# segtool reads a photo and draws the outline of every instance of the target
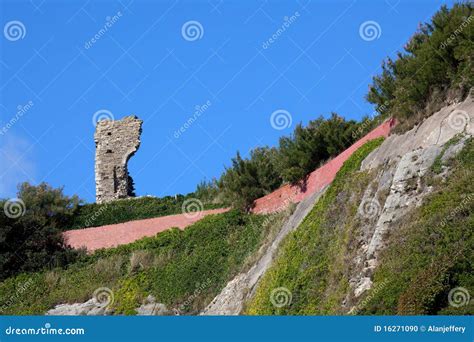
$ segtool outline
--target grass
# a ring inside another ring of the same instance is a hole
[[[196,199],[192,193],[184,196],[180,195],[175,197],[167,196],[162,198],[148,197],[134,198],[117,200],[109,203],[97,204],[86,204],[79,207],[71,223],[68,227],[64,227],[65,230],[120,223],[136,220],[157,217],[175,214],[181,214],[183,210],[182,207],[184,202],[191,199],[193,202],[202,204],[202,210],[221,208],[221,204],[204,203]]]
[[[357,172],[363,159],[373,150],[382,143],[383,137],[368,142],[356,151],[344,164],[331,185],[302,223],[295,231],[286,237],[282,244],[279,255],[260,283],[253,300],[249,303],[246,310],[247,314],[318,314],[333,313],[340,306],[339,301],[347,291],[348,281],[344,277],[344,269],[347,263],[338,251],[344,250],[350,243],[352,225],[343,218],[355,216],[357,208],[355,200],[357,191],[361,192],[367,185],[369,180],[367,173]],[[281,307],[272,306],[271,297],[272,291],[281,287],[287,288],[292,293],[292,300],[289,305]],[[329,287],[332,291],[325,291]]]
[[[114,292],[114,302],[112,306],[116,314],[135,314],[135,308],[139,306],[144,298],[151,294],[160,302],[166,304],[170,309],[177,308],[184,314],[195,313],[202,309],[242,268],[247,260],[256,252],[274,227],[264,224],[267,216],[242,214],[236,211],[232,211],[222,214],[208,216],[184,230],[173,229],[161,233],[154,237],[145,238],[130,244],[111,249],[97,251],[65,269],[55,269],[38,273],[22,274],[8,279],[0,283],[0,308],[3,314],[21,315],[30,314],[43,314],[48,310],[61,303],[83,302],[91,298],[94,290],[100,287],[108,287]]]

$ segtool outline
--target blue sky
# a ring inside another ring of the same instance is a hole
[[[4,29],[0,38],[0,161],[0,198],[15,197],[17,183],[27,181],[35,184],[45,181],[56,187],[63,186],[66,194],[77,194],[89,203],[95,201],[93,118],[105,114],[118,119],[133,114],[144,120],[141,147],[129,163],[129,171],[134,179],[137,195],[161,196],[192,192],[199,181],[219,176],[238,149],[245,156],[252,147],[277,144],[280,136],[290,134],[295,125],[335,111],[349,119],[358,119],[374,110],[364,99],[372,76],[378,73],[383,59],[401,49],[420,23],[428,20],[445,1],[306,1],[183,1],[96,1],[0,0],[0,24]],[[275,129],[269,120],[275,111],[291,117],[291,124]],[[189,127],[176,134],[190,117],[198,118]],[[200,107],[200,115],[193,114]]]

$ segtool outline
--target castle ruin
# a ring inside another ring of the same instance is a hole
[[[96,195],[96,203],[104,203],[112,200],[134,196],[134,192],[133,181],[128,172],[127,165],[129,159],[133,156],[140,146],[140,137],[142,130],[142,125],[143,121],[134,116],[129,116],[119,120],[103,120],[98,122],[94,136],[96,146],[95,165]]]

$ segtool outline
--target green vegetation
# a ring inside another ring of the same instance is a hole
[[[185,200],[198,199],[193,192],[187,195],[177,195],[176,197],[168,196],[162,198],[150,197],[146,197],[117,200],[109,203],[80,205],[68,226],[63,226],[64,229],[74,229],[81,228],[126,222],[136,220],[176,214],[181,214],[183,211],[182,206]],[[223,204],[214,204],[203,201],[202,209],[210,209],[221,208]]]
[[[374,288],[380,287],[381,291],[370,295],[372,299],[361,314],[474,314],[474,302],[464,306],[456,307],[448,305],[448,297],[450,290],[460,287],[468,290],[472,294],[474,287],[474,218],[472,214],[474,208],[474,185],[472,181],[474,172],[474,141],[470,140],[458,156],[449,161],[452,172],[446,181],[439,181],[435,172],[431,176],[436,183],[436,191],[424,200],[424,204],[404,220],[404,224],[387,240],[388,247],[380,258],[380,265],[375,274]]]
[[[114,300],[113,308],[117,314],[135,314],[134,310],[150,294],[156,297],[157,301],[164,303],[171,309],[178,309],[183,313],[195,313],[203,308],[245,265],[245,261],[252,256],[275,227],[262,215],[249,215],[234,211],[222,214],[208,216],[183,231],[174,229],[160,233],[156,237],[146,238],[117,248],[98,251],[90,256],[85,256],[65,269],[58,268],[35,273],[24,273],[6,280],[0,283],[0,306],[3,314],[42,314],[60,303],[83,302],[91,298],[94,290],[100,287],[109,287],[114,293]],[[26,287],[25,291],[18,290]]]
[[[242,159],[238,151],[236,157],[232,159],[232,167],[227,169],[219,181],[219,187],[225,199],[237,208],[247,210],[252,207],[254,200],[271,192],[280,186],[282,182],[281,178],[275,170],[274,165],[278,151],[274,148],[258,148],[251,151],[250,159]]]
[[[13,203],[11,208],[20,210],[18,217],[14,215],[7,216],[4,209],[0,214],[0,280],[22,272],[30,272],[52,267],[63,267],[76,260],[84,252],[65,247],[61,232],[65,230],[119,223],[134,220],[183,213],[182,204],[188,200],[197,201],[194,193],[182,196],[158,198],[148,197],[119,200],[110,203],[81,205],[77,196],[69,197],[64,195],[62,188],[54,189],[46,183],[35,186],[23,182],[19,187],[18,197],[22,202]],[[210,209],[219,208],[223,205],[201,201],[203,209]],[[8,200],[0,200],[0,206],[4,207]]]
[[[405,51],[398,53],[395,60],[389,58],[382,64],[383,72],[375,78],[367,96],[368,101],[376,105],[377,111],[384,117],[392,116],[399,119],[401,129],[409,129],[416,123],[440,108],[445,100],[459,100],[465,97],[470,88],[474,86],[474,20],[472,3],[465,2],[456,4],[449,10],[445,5],[434,15],[430,23],[424,23],[404,47]]]
[[[443,147],[442,150],[438,156],[435,159],[431,167],[431,171],[435,173],[436,174],[440,174],[443,170],[443,158],[446,151],[450,146],[454,145],[460,141],[461,137],[459,134],[450,139]]]
[[[334,113],[327,119],[321,118],[311,121],[305,128],[299,123],[291,136],[280,138],[279,148],[260,147],[252,150],[248,159],[243,159],[238,151],[232,162],[232,166],[227,169],[217,183],[220,196],[226,203],[230,203],[237,208],[248,210],[252,207],[254,200],[271,192],[287,182],[305,187],[305,177],[326,161],[342,152],[371,129],[376,121],[366,118],[360,123],[353,121],[348,121]]]
[[[21,272],[31,272],[50,266],[64,266],[77,258],[81,253],[65,247],[61,235],[62,227],[68,224],[76,211],[79,201],[76,196],[70,197],[64,195],[61,189],[54,189],[44,183],[37,186],[32,186],[27,183],[23,183],[19,187],[18,197],[22,202],[8,202],[4,200],[0,200],[0,206],[5,209],[0,212],[0,280]]]
[[[344,164],[337,174],[336,178],[299,227],[283,241],[279,255],[260,283],[255,296],[247,309],[248,314],[321,314],[334,313],[340,310],[340,299],[347,293],[348,281],[344,277],[344,269],[348,267],[347,263],[343,257],[345,249],[351,246],[350,240],[352,235],[353,223],[358,204],[358,192],[362,192],[368,184],[369,178],[366,173],[357,172],[363,159],[373,150],[380,145],[384,139],[380,138],[366,143],[353,154]],[[280,287],[286,287],[292,294],[292,300],[291,305],[278,308],[272,305],[270,299],[272,291]]]

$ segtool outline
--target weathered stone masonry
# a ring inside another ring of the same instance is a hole
[[[121,120],[104,120],[97,123],[96,130],[94,136],[96,146],[95,167],[96,191],[96,203],[103,203],[116,199],[134,196],[133,191],[133,181],[128,172],[127,165],[129,159],[138,149],[140,145],[140,137],[142,130],[142,125],[143,121],[134,116],[128,116]]]

